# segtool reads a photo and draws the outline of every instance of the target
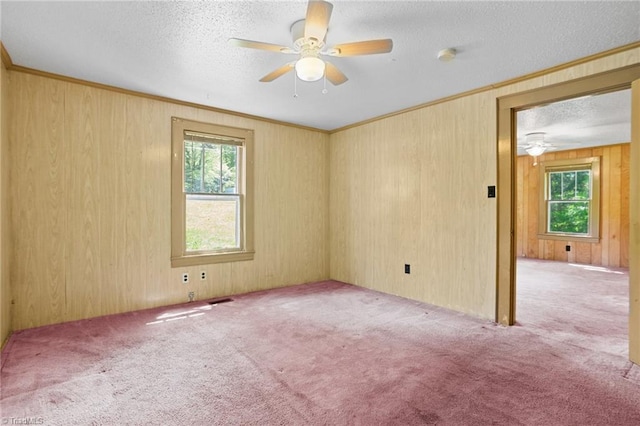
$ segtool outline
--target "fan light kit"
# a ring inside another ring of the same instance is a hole
[[[307,9],[306,18],[295,22],[291,27],[291,32],[294,48],[261,42],[234,38],[230,38],[229,43],[235,46],[249,48],[272,51],[287,54],[294,54],[300,57],[296,60],[288,63],[261,78],[259,82],[270,82],[283,75],[295,69],[295,76],[299,79],[306,82],[313,82],[324,78],[336,86],[345,82],[349,79],[333,64],[320,58],[320,56],[326,56],[343,57],[387,53],[391,51],[393,47],[392,39],[384,39],[347,43],[334,46],[326,49],[325,40],[333,7],[331,3],[321,0],[310,0]],[[322,93],[327,93],[325,88]]]
[[[530,155],[535,157],[536,156],[542,155],[545,152],[546,148],[542,146],[536,146],[534,147],[533,147],[526,149],[526,152]]]
[[[544,143],[545,133],[543,132],[537,132],[533,133],[525,134],[525,140],[528,147],[524,150],[530,155],[536,157],[543,154],[546,150],[548,146]]]
[[[538,164],[537,157],[543,154],[548,149],[555,149],[550,143],[545,142],[546,132],[533,132],[525,135],[525,145],[522,146],[525,151],[531,156],[533,157],[533,165],[535,166]]]
[[[316,57],[309,56],[301,59],[296,62],[295,67],[297,77],[301,80],[311,82],[316,81],[320,79],[324,76],[325,72],[325,63],[320,59]]]

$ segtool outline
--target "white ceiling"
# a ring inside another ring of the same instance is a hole
[[[577,98],[517,112],[517,132],[518,144],[524,144],[528,133],[539,132],[545,132],[545,142],[552,144],[557,151],[630,142],[631,136],[631,96],[630,89],[615,92]],[[518,147],[518,155],[525,155],[524,149]]]
[[[270,83],[257,82],[261,77],[293,59],[285,54],[229,46],[226,39],[235,37],[291,46],[290,25],[306,15],[306,0],[291,1],[125,2],[0,2],[1,25],[0,38],[16,65],[147,93],[326,130],[330,130],[466,91],[520,76],[640,40],[640,1],[513,1],[509,2],[465,1],[357,1],[335,0],[326,42],[329,46],[339,43],[392,37],[394,44],[393,52],[387,54],[331,59],[350,79],[345,84],[335,87],[329,85],[327,94],[321,94],[323,82],[298,83],[298,98],[293,97],[293,72]],[[436,60],[437,51],[450,46],[460,52],[454,61],[447,63]]]

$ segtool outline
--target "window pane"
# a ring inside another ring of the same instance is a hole
[[[583,170],[579,171],[549,172],[549,200],[590,200],[591,176],[591,170]]]
[[[587,170],[583,171],[577,171],[577,178],[576,199],[581,200],[586,200],[590,199],[590,192],[591,186],[590,181],[591,175],[591,171]]]
[[[205,183],[203,192],[210,193],[220,193],[220,152],[221,148],[220,145],[214,144],[202,143],[203,149],[205,167],[204,168]]]
[[[569,200],[574,199],[575,195],[576,179],[576,172],[571,171],[567,172],[562,172],[562,200]]]
[[[558,200],[562,199],[562,172],[550,172],[549,175],[549,199],[554,200]]]
[[[238,193],[237,184],[237,165],[238,147],[229,145],[222,145],[222,186],[221,193]]]
[[[238,152],[239,148],[237,146],[185,140],[184,145],[184,191],[188,193],[211,193],[238,194],[237,168]]]
[[[203,192],[203,173],[202,175],[203,167],[201,151],[201,146],[204,144],[190,141],[185,141],[184,146],[184,188],[185,192]]]
[[[553,232],[583,234],[587,234],[589,229],[589,201],[563,202],[556,202],[550,201],[549,206],[548,231]]]
[[[239,196],[224,196],[186,195],[186,251],[212,251],[226,249],[239,249],[239,240],[238,224],[239,216]]]

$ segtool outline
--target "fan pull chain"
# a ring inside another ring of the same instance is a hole
[[[297,90],[297,78],[295,70],[294,71],[293,75],[294,81],[294,92],[293,97],[296,98],[298,97]]]
[[[326,73],[325,71],[323,78],[323,88],[322,93],[323,95],[328,93],[328,91],[326,87],[326,81],[327,81],[326,77]]]

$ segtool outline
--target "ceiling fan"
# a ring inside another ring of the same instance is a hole
[[[533,132],[525,134],[524,141],[518,144],[518,148],[522,149],[535,158],[543,154],[544,152],[556,150],[566,146],[576,146],[577,144],[557,142],[552,143],[545,140],[546,134],[545,132]],[[534,165],[536,165],[538,161],[534,160]]]
[[[289,47],[249,40],[230,38],[229,43],[235,46],[299,55],[298,59],[290,62],[262,77],[260,82],[270,82],[283,75],[295,69],[297,78],[310,82],[319,80],[324,77],[335,85],[339,85],[349,80],[335,65],[320,58],[320,56],[328,56],[341,57],[387,53],[392,50],[393,44],[392,39],[371,40],[341,44],[326,48],[325,39],[333,7],[331,3],[321,0],[310,0],[307,9],[306,18],[295,22],[291,27],[291,33],[293,40],[293,48]]]

